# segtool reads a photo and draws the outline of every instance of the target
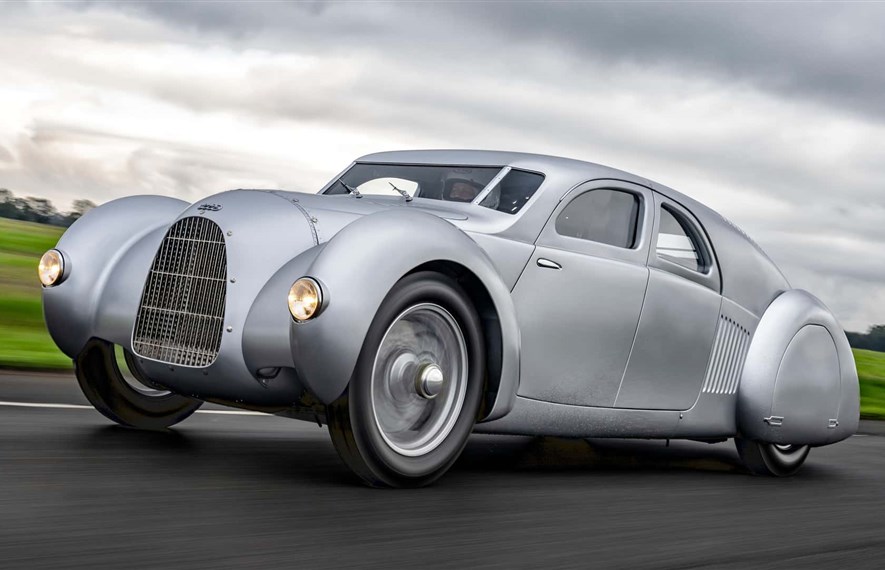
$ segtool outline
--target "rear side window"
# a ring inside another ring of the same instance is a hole
[[[635,246],[639,220],[640,206],[640,197],[630,192],[610,189],[600,189],[586,192],[575,198],[559,215],[556,221],[555,228],[560,235],[587,240],[629,249]]]
[[[698,229],[682,215],[672,210],[666,206],[662,206],[660,214],[660,224],[657,241],[657,256],[696,272],[705,272],[709,265],[706,261],[707,257],[698,235]]]
[[[511,214],[517,213],[527,202],[540,186],[545,177],[540,174],[513,169],[498,183],[480,203],[481,206]]]

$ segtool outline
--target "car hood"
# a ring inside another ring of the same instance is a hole
[[[457,204],[452,207],[438,206],[432,200],[416,199],[408,202],[398,197],[387,197],[365,196],[359,198],[349,195],[323,195],[274,190],[269,192],[286,200],[301,211],[309,219],[316,229],[320,243],[328,240],[344,227],[359,217],[397,208],[406,208],[422,211],[450,221],[456,224],[467,221],[470,217],[467,212],[459,211],[458,207],[476,207],[469,204]]]

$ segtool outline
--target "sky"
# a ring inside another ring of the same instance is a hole
[[[50,198],[63,211],[78,197],[100,202],[131,194],[165,194],[191,201],[232,187],[269,187],[314,192],[357,156],[381,150],[424,148],[501,149],[567,156],[620,168],[671,186],[713,207],[742,228],[769,253],[793,285],[814,292],[835,312],[845,329],[861,331],[885,320],[885,23],[885,3],[634,2],[630,3],[524,2],[157,2],[0,2],[0,186],[18,194]]]

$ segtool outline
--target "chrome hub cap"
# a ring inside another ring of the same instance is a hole
[[[443,373],[437,364],[427,364],[421,370],[417,379],[417,393],[426,399],[432,399],[439,395],[443,387],[444,380]]]
[[[389,327],[381,341],[374,362],[371,382],[372,408],[375,422],[383,439],[393,451],[406,456],[420,456],[430,452],[441,444],[452,430],[458,418],[465,399],[467,383],[467,345],[460,327],[452,315],[438,304],[424,303],[409,308],[398,316]]]

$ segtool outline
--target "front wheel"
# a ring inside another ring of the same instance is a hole
[[[201,401],[172,393],[155,384],[141,374],[131,353],[125,352],[125,361],[133,378],[127,379],[120,367],[113,344],[93,338],[74,361],[77,380],[86,398],[102,414],[120,425],[145,429],[162,429],[183,421],[192,414],[202,405]]]
[[[735,437],[735,442],[739,456],[746,467],[754,474],[781,477],[791,476],[797,472],[803,465],[810,451],[810,447],[806,445],[787,445],[759,442]]]
[[[461,453],[472,430],[479,410],[484,384],[484,344],[480,321],[473,306],[459,285],[451,278],[431,272],[421,272],[404,277],[390,292],[379,309],[365,339],[352,380],[345,394],[328,407],[329,432],[337,451],[347,465],[369,485],[380,487],[418,487],[431,483],[448,470]]]

